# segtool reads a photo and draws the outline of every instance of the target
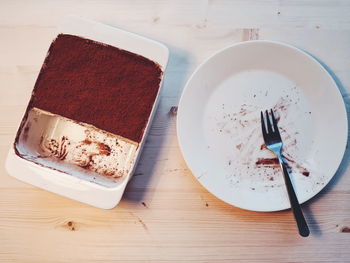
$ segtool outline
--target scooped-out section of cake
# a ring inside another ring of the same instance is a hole
[[[127,175],[132,168],[135,161],[136,152],[138,144],[122,137],[103,131],[87,124],[73,121],[64,117],[47,112],[33,107],[29,112],[18,138],[15,147],[19,155],[23,158],[44,166],[83,178],[107,186],[112,182],[116,182]]]

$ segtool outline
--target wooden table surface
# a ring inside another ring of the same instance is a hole
[[[287,42],[311,53],[328,66],[335,78],[348,106],[350,86],[350,1],[345,0],[295,1],[277,0],[191,1],[113,1],[109,0],[93,1],[64,0],[60,1],[25,1],[1,0],[0,5],[0,82],[1,86],[0,107],[0,262],[223,262],[350,262],[350,172],[349,168],[350,150],[346,152],[342,165],[329,185],[316,197],[303,206],[311,231],[310,238],[302,238],[297,235],[293,217],[290,211],[267,213],[250,212],[230,206],[214,197],[199,184],[188,169],[180,153],[176,136],[176,117],[168,111],[178,104],[179,97],[186,81],[197,65],[217,50],[233,43],[254,39],[267,39]],[[129,184],[121,203],[113,210],[100,210],[36,188],[9,177],[4,167],[5,158],[29,98],[37,75],[49,45],[55,34],[55,27],[65,14],[76,14],[153,38],[166,44],[171,51],[159,108],[135,175]]]

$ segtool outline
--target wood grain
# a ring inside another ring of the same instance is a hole
[[[0,4],[0,81],[1,85],[0,108],[0,262],[216,262],[350,262],[350,171],[348,166],[350,155],[348,149],[341,166],[332,182],[316,197],[303,206],[311,229],[311,237],[304,239],[297,235],[291,212],[259,213],[242,210],[228,205],[208,193],[194,178],[184,162],[177,144],[175,115],[171,108],[176,107],[184,84],[197,65],[218,49],[236,42],[255,39],[269,39],[287,42],[309,52],[326,65],[337,81],[349,110],[350,73],[350,2],[346,0],[328,1],[239,0],[153,1],[82,1],[74,0],[50,1],[19,1],[3,0]],[[53,194],[20,182],[8,176],[4,168],[4,161],[27,103],[37,75],[51,40],[55,34],[55,27],[63,16],[71,13],[80,15],[156,39],[166,44],[171,52],[160,103],[150,134],[135,175],[130,182],[119,206],[111,210],[100,210]]]

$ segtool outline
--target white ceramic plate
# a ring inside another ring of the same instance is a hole
[[[290,208],[281,170],[269,159],[275,157],[263,145],[260,122],[260,111],[273,108],[280,119],[279,125],[284,145],[284,151],[292,170],[291,176],[299,201],[303,203],[318,193],[328,183],[335,173],[343,157],[347,140],[347,115],[342,97],[334,81],[327,71],[312,57],[300,50],[286,44],[268,41],[250,41],[236,44],[219,51],[200,65],[188,81],[181,98],[178,111],[177,128],[179,143],[186,162],[193,173],[202,185],[219,198],[232,205],[253,211],[275,211]],[[336,136],[331,135],[335,132]]]

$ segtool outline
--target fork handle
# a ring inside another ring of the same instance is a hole
[[[305,237],[309,236],[310,232],[307,224],[301,209],[301,207],[299,203],[292,184],[290,178],[286,165],[282,159],[280,159],[280,164],[283,171],[285,183],[287,190],[292,210],[298,227],[299,233],[301,236]]]

